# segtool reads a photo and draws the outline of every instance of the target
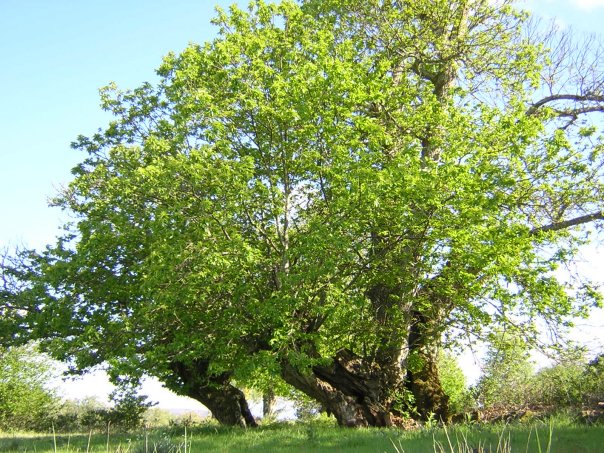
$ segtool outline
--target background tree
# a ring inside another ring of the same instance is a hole
[[[444,341],[483,338],[492,330],[510,326],[526,341],[537,341],[540,325],[560,326],[601,298],[588,282],[559,282],[553,270],[571,261],[584,240],[580,227],[602,220],[602,145],[595,126],[565,119],[602,111],[600,78],[564,79],[563,91],[553,95],[558,79],[554,66],[563,64],[570,75],[581,69],[574,52],[559,54],[540,45],[525,16],[508,1],[306,1],[270,5],[255,0],[247,13],[235,7],[215,19],[221,33],[215,41],[167,57],[158,71],[160,83],[122,92],[112,85],[102,92],[102,105],[116,117],[106,130],[91,137],[80,137],[74,146],[88,155],[73,171],[75,179],[54,202],[76,216],[64,235],[43,253],[23,253],[19,265],[3,266],[9,282],[7,297],[19,310],[11,312],[24,337],[44,338],[43,346],[57,357],[73,359],[76,371],[107,361],[115,377],[147,373],[159,377],[169,388],[202,401],[223,424],[255,425],[244,397],[232,382],[252,382],[256,373],[269,371],[318,402],[344,426],[389,425],[407,412],[449,419],[449,400],[439,380],[438,353]]]
[[[60,407],[60,400],[51,386],[51,381],[57,377],[53,365],[48,358],[38,353],[33,346],[22,346],[24,347],[4,348],[0,349],[0,428],[6,430],[45,430],[51,426],[53,416]]]
[[[438,365],[439,375],[444,393],[448,396],[449,400],[450,410],[452,414],[463,414],[472,408],[476,404],[470,392],[465,375],[454,355],[448,352],[441,352],[438,361]]]
[[[589,403],[600,403],[604,401],[604,355],[602,353],[591,361],[590,361],[585,371],[586,378],[590,383],[587,401]]]
[[[478,404],[483,408],[491,408],[495,407],[510,408],[524,406],[534,402],[533,396],[534,365],[530,358],[530,349],[518,335],[503,332],[493,336],[486,356],[482,375],[474,389]]]

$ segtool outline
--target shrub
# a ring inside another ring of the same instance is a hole
[[[148,427],[154,428],[165,427],[169,426],[174,419],[175,418],[171,412],[165,409],[154,407],[155,408],[150,408],[145,412],[144,417],[143,424]]]
[[[585,374],[586,378],[589,383],[586,396],[589,402],[592,403],[604,402],[604,354],[601,354],[590,362],[585,369]]]
[[[95,398],[88,398],[77,401],[65,401],[59,411],[53,418],[52,422],[56,430],[61,432],[94,431],[105,431],[109,425],[114,430],[130,431],[140,428],[145,420],[145,416],[150,404],[145,401],[147,397],[138,395],[133,391],[113,395],[115,406],[111,407],[100,402]]]
[[[451,413],[458,414],[467,411],[474,403],[473,399],[467,386],[466,378],[455,357],[447,353],[441,353],[439,356],[438,366],[441,383],[443,390],[449,397],[449,402]]]
[[[601,355],[587,364],[581,351],[568,350],[562,353],[558,363],[552,366],[540,370],[535,377],[532,391],[534,400],[538,404],[554,406],[558,408],[572,408],[602,401],[604,396],[604,366]]]
[[[44,430],[50,428],[53,416],[60,407],[60,401],[53,389],[48,386],[55,376],[55,369],[52,361],[36,351],[35,346],[29,345],[20,347],[6,348],[0,348],[0,428],[6,430]]]
[[[587,404],[593,404],[604,400],[604,361],[602,355],[587,364],[580,349],[570,348],[560,353],[557,364],[541,369],[534,375],[526,348],[516,340],[503,344],[499,343],[492,346],[487,356],[484,373],[474,390],[480,405],[485,408],[494,407],[512,407],[522,405],[528,405],[549,407],[557,411],[565,409],[575,409]]]
[[[60,432],[75,432],[79,431],[86,432],[92,430],[99,430],[106,429],[108,414],[108,407],[95,398],[86,398],[81,400],[72,400],[64,401],[60,409],[53,419],[53,424],[56,430]]]
[[[577,363],[567,362],[558,364],[541,370],[535,375],[532,387],[532,399],[534,404],[562,407],[569,407],[581,405],[588,389],[586,380],[584,374],[584,365]]]
[[[138,389],[134,386],[124,385],[126,386],[120,386],[111,394],[111,398],[115,405],[107,414],[109,422],[113,425],[125,430],[134,430],[140,428],[143,424],[145,413],[154,404],[147,401],[147,396],[138,394]]]
[[[501,334],[493,337],[486,358],[482,376],[473,390],[479,404],[483,407],[505,407],[525,405],[531,402],[532,396],[533,365],[529,357],[529,351],[521,339],[517,337]]]

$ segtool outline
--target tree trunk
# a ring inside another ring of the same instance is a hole
[[[436,359],[432,354],[418,354],[424,366],[418,371],[408,373],[408,388],[414,394],[416,408],[422,420],[426,420],[433,416],[444,422],[449,422],[451,417],[449,405],[449,398],[444,392],[440,379]]]
[[[379,392],[381,401],[387,401],[404,389],[404,380],[406,373],[406,366],[409,350],[407,343],[409,332],[409,322],[407,313],[410,312],[410,306],[401,304],[395,295],[397,290],[385,284],[376,284],[367,291],[367,295],[372,304],[374,311],[374,317],[377,328],[377,347],[373,358],[379,378],[380,386]]]
[[[263,392],[263,418],[274,416],[274,409],[276,401],[276,397],[275,393],[271,387]]]
[[[421,313],[415,312],[409,335],[409,346],[411,361],[407,377],[407,387],[414,395],[416,408],[421,418],[425,420],[433,416],[445,422],[450,420],[449,398],[444,392],[440,379],[437,360],[438,356],[438,348],[433,345],[437,344],[429,331],[429,320]]]
[[[282,376],[286,382],[322,404],[326,411],[334,416],[340,426],[353,427],[360,427],[373,426],[378,427],[393,426],[390,408],[380,403],[378,396],[380,387],[377,377],[362,373],[360,360],[349,351],[343,350],[338,353],[331,366],[315,366],[309,373],[304,373],[286,362],[282,363]]]
[[[221,424],[229,426],[254,427],[258,426],[250,410],[243,392],[230,384],[230,374],[226,373],[216,376],[208,374],[209,360],[197,360],[192,363],[174,362],[170,365],[177,378],[169,381],[167,385],[179,394],[183,394],[200,402],[210,410],[212,414]]]
[[[250,410],[244,395],[239,389],[229,384],[224,384],[218,387],[206,388],[188,395],[201,402],[211,411],[213,416],[222,424],[228,426],[254,427],[258,426]]]
[[[400,298],[394,297],[397,289],[383,284],[375,284],[366,293],[372,304],[376,326],[376,347],[370,357],[360,357],[348,350],[339,350],[329,366],[315,366],[306,372],[300,371],[287,362],[282,363],[282,377],[288,383],[320,403],[330,413],[334,415],[340,425],[353,427],[366,426],[391,426],[404,410],[396,405],[406,392],[412,392],[415,402],[410,408],[417,413],[419,419],[426,420],[433,416],[446,422],[450,419],[448,396],[444,393],[440,380],[437,363],[439,338],[443,315],[439,304],[434,302],[434,313],[424,314],[414,309],[411,303],[401,305]],[[316,359],[320,358],[312,346],[307,344],[302,349],[311,351],[310,356]]]

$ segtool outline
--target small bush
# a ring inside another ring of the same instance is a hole
[[[521,406],[537,408],[539,412],[548,411],[577,413],[586,405],[595,406],[604,399],[604,355],[586,363],[582,350],[571,348],[561,352],[557,363],[533,373],[526,348],[515,340],[507,343],[494,343],[486,358],[485,372],[474,389],[480,408],[513,411]]]
[[[588,364],[585,370],[585,378],[588,382],[588,389],[586,397],[587,397],[589,403],[593,403],[604,402],[604,354],[601,354]]]
[[[583,403],[588,387],[584,374],[584,365],[568,362],[558,364],[541,370],[536,374],[533,380],[531,392],[531,399],[530,403],[548,406],[566,407],[579,406]]]
[[[53,425],[56,431],[61,432],[87,432],[91,430],[96,431],[104,430],[107,428],[109,408],[95,398],[86,398],[81,400],[72,400],[64,401],[61,408],[53,418]]]
[[[147,396],[138,394],[138,388],[135,386],[126,385],[120,387],[111,394],[111,399],[115,402],[115,406],[111,409],[107,415],[111,424],[118,427],[123,430],[135,430],[139,428],[143,425],[144,417],[147,410],[154,404],[147,401]]]
[[[473,390],[480,406],[484,408],[507,406],[518,406],[525,405],[530,401],[533,385],[533,365],[529,358],[529,350],[519,337],[501,335],[492,339],[490,348],[487,354],[482,376]]]
[[[60,432],[72,432],[105,431],[109,425],[112,430],[129,431],[136,430],[143,425],[149,405],[144,402],[145,397],[136,396],[135,398],[126,398],[116,401],[115,407],[110,407],[93,398],[89,398],[77,401],[64,401],[59,411],[53,416],[51,421],[56,430]]]
[[[454,414],[460,414],[470,409],[475,403],[470,392],[467,387],[466,378],[456,359],[452,355],[445,353],[440,354],[438,364],[441,383],[443,390],[449,398],[450,411]]]
[[[182,433],[185,429],[189,429],[207,423],[208,417],[204,417],[194,412],[188,412],[176,416],[172,416],[169,421],[168,424],[171,433],[177,434]]]
[[[155,408],[150,408],[145,412],[143,422],[144,426],[152,428],[156,428],[165,427],[169,426],[174,417],[172,413],[164,409],[153,407]]]
[[[52,417],[60,407],[60,400],[53,389],[49,388],[46,384],[54,378],[54,365],[47,357],[37,352],[34,346],[25,346],[10,348],[0,348],[0,429],[7,430],[46,430],[52,425]]]

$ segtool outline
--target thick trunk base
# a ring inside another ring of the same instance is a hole
[[[415,401],[415,407],[419,415],[421,420],[427,420],[433,417],[448,424],[451,418],[449,403],[449,397],[444,392],[438,374],[438,370],[432,369],[431,365],[416,373],[409,373],[408,389],[413,393]]]
[[[449,398],[443,390],[438,369],[438,348],[434,346],[436,342],[431,323],[435,320],[415,311],[414,315],[415,321],[411,327],[409,337],[410,356],[414,357],[419,364],[419,369],[410,369],[407,378],[407,388],[413,393],[415,400],[415,406],[421,420],[427,420],[433,417],[445,423],[450,422],[451,416],[449,402]]]
[[[230,384],[230,375],[226,373],[218,376],[208,375],[209,360],[199,360],[192,363],[173,362],[172,368],[179,380],[168,383],[170,388],[178,393],[188,396],[200,402],[210,410],[214,418],[224,425],[229,426],[256,427],[257,425],[242,391]]]
[[[347,351],[341,351],[336,357],[332,365],[325,367],[314,367],[310,373],[304,373],[287,363],[282,363],[282,376],[286,382],[319,402],[328,413],[334,416],[340,426],[351,427],[388,427],[393,425],[393,421],[389,407],[379,401],[379,384],[374,377],[365,375],[358,370],[358,363],[355,357]]]
[[[223,425],[229,426],[252,427],[256,427],[257,424],[250,410],[244,395],[240,390],[229,384],[218,387],[201,389],[203,390],[197,393],[198,397],[196,399],[201,402],[211,411],[213,416]]]

